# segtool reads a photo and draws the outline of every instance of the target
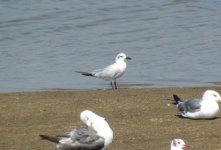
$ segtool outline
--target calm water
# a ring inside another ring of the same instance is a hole
[[[132,87],[134,86],[143,87],[169,87],[219,85],[221,81],[221,16],[221,0],[142,0],[132,1],[114,0],[108,1],[94,0],[0,0],[0,92],[27,91],[34,91],[60,88],[63,89],[104,89],[109,88],[109,84],[105,81],[82,76],[74,72],[80,70],[86,71],[101,68],[113,62],[117,53],[124,52],[133,59],[128,62],[128,69],[125,75],[117,81],[128,84]]]

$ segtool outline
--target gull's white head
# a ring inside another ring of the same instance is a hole
[[[125,61],[125,59],[129,59],[130,61],[131,58],[126,56],[126,54],[124,53],[119,53],[116,57],[115,61],[117,62],[120,61]]]
[[[206,90],[203,95],[203,100],[213,100],[217,102],[221,102],[221,98],[219,93],[213,90]]]
[[[84,123],[89,127],[91,127],[92,123],[91,114],[92,112],[88,110],[84,110],[86,111],[81,112],[80,117],[81,121]]]
[[[183,148],[188,147],[189,147],[191,146],[187,144],[181,139],[173,139],[171,142],[171,146],[170,150],[183,150]]]
[[[80,117],[81,121],[85,123],[89,128],[91,128],[97,132],[97,134],[105,139],[105,147],[110,145],[112,143],[113,137],[113,132],[109,125],[106,121],[105,118],[102,117],[89,110],[84,110],[86,111],[81,112]]]
[[[104,119],[104,118],[99,116],[93,112],[89,110],[84,110],[86,111],[82,111],[80,115],[80,117],[81,121],[87,125],[89,127],[93,128],[94,121],[95,123],[97,119],[100,120],[97,118]]]

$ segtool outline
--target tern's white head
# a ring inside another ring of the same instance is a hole
[[[189,147],[191,146],[187,144],[181,139],[173,139],[171,142],[171,146],[170,150],[183,150],[183,148],[188,147]]]
[[[115,61],[115,62],[124,61],[126,60],[124,59],[132,59],[129,57],[127,57],[125,53],[120,53],[116,56]]]
[[[205,100],[213,100],[217,102],[220,102],[221,100],[220,94],[217,92],[213,90],[206,90],[203,95],[202,99]]]
[[[111,144],[113,139],[113,132],[109,125],[106,121],[105,118],[102,117],[89,110],[84,110],[86,111],[81,112],[80,117],[81,121],[85,123],[89,128],[91,128],[97,132],[97,134],[105,139],[105,147]]]

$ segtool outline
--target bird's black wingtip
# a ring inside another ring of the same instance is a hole
[[[174,105],[175,104],[176,105],[180,103],[181,101],[182,103],[182,99],[178,96],[179,95],[173,94],[173,97],[175,101]]]
[[[47,138],[47,136],[45,135],[39,135],[41,139],[42,140],[46,140]]]
[[[46,135],[39,135],[42,141],[43,140],[47,140],[55,143],[59,143],[59,138],[58,137],[54,137]]]
[[[79,73],[85,76],[94,76],[92,73],[88,72],[76,71],[74,72]]]

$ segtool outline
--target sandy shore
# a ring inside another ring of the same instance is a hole
[[[168,150],[170,140],[176,137],[183,138],[187,143],[192,145],[192,149],[201,150],[199,149],[221,150],[221,121],[220,117],[213,120],[196,120],[184,119],[177,116],[179,114],[175,105],[172,104],[172,94],[176,93],[185,98],[200,97],[206,89],[211,89],[216,90],[221,94],[221,87],[202,87],[200,88],[171,88],[139,89],[129,89],[113,91],[114,90],[82,91],[63,91],[41,92],[15,93],[0,94],[1,105],[0,106],[0,137],[1,135],[0,146],[0,150],[55,150],[55,144],[44,141],[41,141],[38,135],[43,134],[56,135],[70,130],[73,128],[82,127],[82,123],[80,122],[79,115],[82,110],[89,109],[105,117],[114,131],[114,140],[109,150],[145,150],[149,149],[154,150]]]

